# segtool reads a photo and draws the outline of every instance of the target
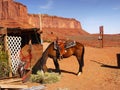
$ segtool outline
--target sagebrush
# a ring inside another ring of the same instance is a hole
[[[8,62],[8,56],[6,52],[4,51],[0,51],[0,78],[4,78],[9,76],[10,68]]]
[[[47,72],[43,73],[40,71],[38,71],[37,74],[31,74],[30,80],[31,82],[35,82],[45,84],[58,82],[59,81],[61,77],[58,73],[50,72],[51,73]]]

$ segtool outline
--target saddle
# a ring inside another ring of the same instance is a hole
[[[57,50],[59,59],[63,59],[63,55],[68,52],[67,51],[66,49],[70,48],[76,45],[76,42],[72,40],[67,40],[67,41],[59,39],[59,40],[54,41],[54,49]]]

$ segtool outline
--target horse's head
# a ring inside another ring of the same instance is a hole
[[[44,64],[41,69],[42,70],[45,72],[47,72],[48,68],[47,68],[46,64]]]

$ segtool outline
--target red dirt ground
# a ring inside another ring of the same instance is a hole
[[[61,70],[64,70],[61,75],[62,76],[60,81],[56,83],[50,84],[46,84],[47,90],[119,90],[120,86],[120,68],[117,67],[120,66],[120,47],[109,47],[101,48],[85,47],[85,54],[84,58],[85,64],[83,70],[83,72],[81,76],[76,76],[75,74],[77,73],[78,69],[78,64],[76,58],[73,56],[70,57],[62,60],[60,61],[59,62]],[[47,67],[49,68],[53,68],[54,70],[54,65],[52,59],[49,58],[47,62]],[[47,47],[48,43],[43,43],[44,49]]]
[[[46,88],[46,90],[120,90],[120,47],[111,47],[97,48],[93,47],[85,46],[85,51],[84,62],[85,64],[83,69],[83,73],[79,76],[75,75],[78,71],[78,63],[75,57],[73,56],[70,57],[59,61],[60,67],[61,71],[62,69],[61,77],[60,81],[56,83],[50,84],[45,84]],[[20,83],[18,82],[19,85],[24,84],[28,86],[29,87],[37,86],[38,84],[39,86],[42,84],[36,83],[32,83],[28,82],[24,83],[20,82]],[[54,65],[52,59],[48,58],[47,63],[47,67],[50,68],[54,69]],[[43,43],[43,47],[44,51],[45,49],[49,44],[50,43]]]

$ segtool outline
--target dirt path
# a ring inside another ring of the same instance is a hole
[[[73,56],[69,57],[71,58],[64,59],[60,61],[59,62],[61,70],[65,71],[60,75],[62,76],[61,80],[59,82],[52,84],[46,84],[47,90],[119,90],[120,86],[120,69],[118,69],[118,64],[117,62],[119,61],[120,64],[120,60],[118,60],[117,56],[118,53],[120,59],[120,47],[115,47],[99,48],[85,47],[85,56],[84,62],[85,60],[85,65],[83,69],[83,74],[80,76],[79,77],[75,75],[77,73],[78,69],[78,64],[76,58]],[[47,67],[50,68],[54,68],[54,66],[53,61],[49,58],[47,62]],[[44,50],[47,47],[48,43],[44,43]]]

